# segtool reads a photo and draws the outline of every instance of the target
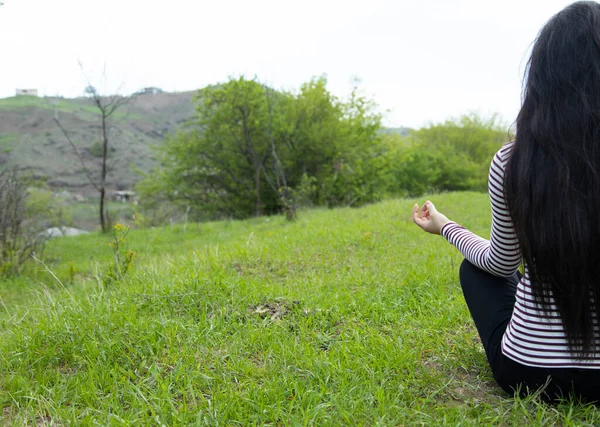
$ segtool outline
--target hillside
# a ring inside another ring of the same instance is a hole
[[[100,158],[92,147],[100,142],[100,115],[88,98],[67,99],[57,98],[14,97],[0,100],[0,165],[14,165],[32,170],[37,177],[47,178],[50,186],[56,189],[69,189],[86,194],[91,188],[75,153],[53,120],[55,113],[71,136],[89,168],[95,173],[99,172]],[[137,179],[132,166],[148,171],[156,163],[150,146],[162,143],[165,137],[194,114],[192,102],[194,92],[139,95],[114,115],[111,143],[114,149],[110,159],[109,188],[130,188]]]

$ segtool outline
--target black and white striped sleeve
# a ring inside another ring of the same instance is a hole
[[[504,171],[510,148],[512,148],[512,144],[506,144],[494,157],[490,167],[488,185],[492,211],[492,227],[489,241],[478,236],[461,226],[453,222],[447,224],[441,229],[441,234],[463,254],[467,260],[481,269],[497,276],[508,277],[516,272],[522,261],[522,257],[514,227],[509,215],[503,193]]]

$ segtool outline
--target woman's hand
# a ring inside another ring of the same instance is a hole
[[[425,231],[432,234],[441,234],[442,227],[450,221],[447,217],[437,211],[432,202],[427,201],[420,210],[418,204],[415,204],[413,208],[413,222]]]

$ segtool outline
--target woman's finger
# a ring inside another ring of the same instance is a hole
[[[435,206],[432,202],[428,200],[425,204],[425,206],[427,206],[429,212],[433,214],[435,214],[437,211]]]
[[[418,224],[417,221],[419,218],[419,213],[418,204],[415,204],[413,207],[413,221]]]
[[[420,216],[420,212],[419,208],[417,204],[415,204],[413,208],[413,222],[422,229],[424,226],[424,222],[425,222]]]

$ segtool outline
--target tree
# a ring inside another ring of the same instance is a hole
[[[205,210],[224,213],[229,216],[244,217],[250,212],[257,216],[276,209],[277,202],[265,185],[263,173],[265,163],[270,153],[270,149],[267,125],[268,121],[268,109],[265,103],[265,87],[253,80],[247,80],[242,77],[218,86],[209,86],[199,91],[197,98],[197,113],[192,125],[165,144],[163,160],[167,174],[165,181],[179,199],[186,199],[189,203],[200,202]]]
[[[293,111],[287,113],[289,126],[288,133],[294,163],[294,181],[299,182],[303,176],[314,177],[319,184],[313,198],[314,205],[343,206],[358,205],[376,200],[380,197],[386,185],[384,178],[386,172],[382,169],[389,165],[387,158],[388,149],[381,135],[381,116],[376,112],[377,106],[374,102],[361,95],[358,86],[354,85],[349,99],[345,101],[339,99],[328,91],[326,78],[320,77],[311,80],[303,85],[292,106]]]
[[[309,195],[311,204],[342,205],[357,205],[377,199],[384,191],[385,181],[382,169],[389,166],[387,147],[380,135],[380,116],[375,113],[375,104],[360,95],[356,89],[347,103],[339,100],[327,90],[325,77],[314,79],[302,86],[298,94],[275,90],[257,81],[239,77],[220,85],[210,86],[199,91],[197,98],[197,115],[186,128],[182,129],[161,148],[162,167],[152,173],[153,180],[144,180],[137,186],[143,199],[157,199],[159,194],[173,202],[192,206],[198,218],[209,211],[209,216],[223,214],[236,217],[284,212],[289,219],[295,218],[298,192],[305,198]],[[157,175],[164,184],[160,192],[157,188]]]
[[[101,146],[100,167],[100,176],[95,178],[86,164],[82,155],[80,154],[67,131],[61,123],[56,112],[54,120],[78,157],[83,168],[90,183],[99,193],[99,213],[100,225],[103,232],[106,232],[108,228],[105,207],[106,185],[108,169],[107,160],[111,152],[110,141],[110,121],[112,116],[123,106],[131,101],[131,97],[124,97],[119,95],[105,96],[100,95],[96,88],[90,84],[88,78],[88,85],[85,89],[85,93],[89,96],[100,115]],[[80,64],[82,71],[84,67]]]

